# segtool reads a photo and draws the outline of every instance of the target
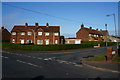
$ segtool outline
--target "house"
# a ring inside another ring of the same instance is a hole
[[[10,42],[11,34],[10,33],[6,28],[2,27],[1,26],[0,33],[0,37],[2,41],[2,42],[6,42],[9,43]]]
[[[47,24],[46,22],[46,26],[39,26],[38,22],[37,24],[36,22],[34,26],[28,25],[28,23],[25,23],[25,25],[15,25],[12,30],[11,33],[12,34],[11,37],[11,43],[24,44],[29,44],[31,43],[39,45],[44,45],[55,44],[59,44],[60,40],[60,26],[49,26],[48,22]]]
[[[107,36],[108,36],[108,31],[106,30],[101,30],[99,31],[98,29],[94,30],[96,29],[92,29],[92,27],[87,28],[83,26],[85,25],[83,24],[82,24],[80,29],[77,31],[76,35],[76,39],[81,39],[83,41],[105,41]]]
[[[81,39],[71,38],[65,38],[65,44],[81,44]]]
[[[120,42],[120,37],[112,36],[109,35],[108,38],[109,38],[111,42]]]

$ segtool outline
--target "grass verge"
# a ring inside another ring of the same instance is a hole
[[[106,57],[105,59],[106,53],[98,55],[97,55],[93,57],[90,57],[86,59],[83,60],[87,61],[106,61]],[[113,55],[112,62],[119,62],[120,64],[120,56],[119,58],[116,54],[114,57]]]

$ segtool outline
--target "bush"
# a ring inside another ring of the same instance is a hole
[[[26,45],[28,44],[23,45],[19,44],[7,43],[3,43],[2,45],[3,49],[15,49],[28,50],[35,50],[46,51],[50,50],[48,51],[53,50],[62,50],[73,49],[84,48],[93,47],[93,45],[89,44],[69,44],[55,45]]]
[[[98,43],[102,44],[101,45],[101,46],[105,46],[105,42],[99,42],[96,41],[97,42],[89,41],[91,42],[85,41],[84,40],[83,44],[67,44],[53,45],[40,45],[26,44],[24,45],[20,44],[6,43],[2,43],[2,48],[5,49],[15,49],[26,50],[30,50],[34,51],[32,50],[37,51],[46,51],[59,50],[64,50],[73,49],[86,48],[90,48],[96,45],[98,45]],[[110,45],[114,45],[116,44],[111,42],[107,44],[110,46]]]

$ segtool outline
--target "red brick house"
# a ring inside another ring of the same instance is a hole
[[[6,28],[2,27],[0,30],[0,37],[3,43],[4,42],[8,42],[9,43],[10,42],[11,34],[10,33]]]
[[[11,33],[11,43],[26,44],[32,43],[40,45],[56,44],[59,44],[60,40],[60,26],[49,26],[48,22],[46,25],[47,26],[39,26],[39,24],[37,23],[35,23],[35,26],[30,26],[26,23],[25,25],[15,25],[12,30]]]
[[[76,38],[78,39],[82,39],[82,41],[105,41],[106,37],[105,39],[105,36],[108,35],[108,31],[101,30],[99,31],[98,29],[94,30],[96,29],[92,29],[92,27],[88,28],[84,27],[84,24],[81,25],[81,30],[80,28],[76,34]],[[106,32],[106,33],[105,34],[105,32]]]

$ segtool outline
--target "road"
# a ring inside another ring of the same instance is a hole
[[[36,80],[37,78],[41,79],[50,78],[118,78],[119,74],[117,73],[110,72],[93,69],[83,65],[82,64],[80,61],[81,60],[89,55],[90,56],[101,54],[106,52],[106,48],[102,47],[103,48],[98,48],[80,49],[72,50],[62,51],[58,51],[36,52],[26,51],[28,52],[23,52],[25,54],[21,54],[19,53],[23,53],[22,52],[18,52],[19,54],[15,53],[12,53],[2,52],[2,73],[3,78],[16,78],[14,79],[22,78]]]

